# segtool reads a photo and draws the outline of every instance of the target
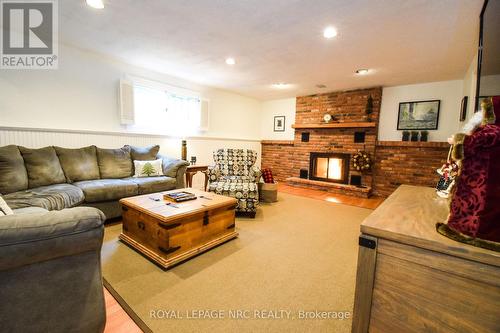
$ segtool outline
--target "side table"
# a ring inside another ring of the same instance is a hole
[[[199,172],[203,172],[205,176],[204,187],[205,192],[208,184],[208,166],[206,165],[191,165],[189,166],[188,166],[185,174],[186,178],[186,187],[192,187],[192,179],[195,174]]]

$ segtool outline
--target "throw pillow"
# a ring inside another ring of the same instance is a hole
[[[33,149],[22,147],[18,147],[23,157],[27,171],[29,188],[33,188],[56,184],[66,183],[66,179],[63,172],[60,162],[53,147],[50,146],[38,149]]]
[[[159,145],[155,145],[146,147],[138,147],[126,145],[124,148],[129,148],[132,159],[133,160],[141,160],[139,161],[148,160],[156,160],[160,147]]]
[[[2,197],[1,195],[0,197],[0,216],[12,215],[13,213],[12,209],[10,208]]]
[[[28,177],[27,172],[23,158],[17,146],[13,145],[0,147],[0,193],[7,194],[28,189]]]
[[[274,181],[271,169],[263,169],[262,172],[262,176],[264,180],[265,183],[274,183]]]
[[[56,151],[68,183],[87,180],[93,180],[100,179],[100,173],[97,158],[96,147],[94,146],[85,147],[76,149],[71,149],[58,147],[54,147]]]
[[[163,176],[162,167],[162,159],[156,159],[158,160],[146,161],[142,161],[134,160],[134,164],[135,172],[134,177],[144,177]]]
[[[97,157],[99,168],[101,178],[105,179],[122,178],[130,177],[133,173],[133,166],[129,147],[125,147],[117,149],[107,149],[97,148]]]

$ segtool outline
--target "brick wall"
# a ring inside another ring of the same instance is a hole
[[[378,87],[377,88],[363,89],[348,91],[333,92],[315,95],[296,97],[296,107],[295,124],[318,124],[323,122],[323,117],[325,113],[332,114],[339,122],[356,122],[367,121],[367,116],[365,112],[368,98],[371,95],[373,99],[373,112],[370,116],[374,122],[378,122],[379,116],[382,93],[382,88]]]
[[[280,182],[285,182],[286,178],[291,177],[292,167],[293,163],[291,157],[294,150],[293,141],[276,141],[266,140],[262,141],[261,158],[261,162],[262,168],[270,168],[273,172],[274,179]]]
[[[386,142],[377,143],[375,163],[373,170],[373,194],[380,196],[389,196],[400,184],[405,184],[434,187],[439,179],[435,170],[445,163],[449,149],[449,144],[445,142],[425,142],[421,143],[405,142]]]
[[[426,142],[422,143],[404,142],[377,142],[375,158],[372,175],[363,175],[364,182],[369,178],[372,183],[374,195],[385,197],[391,194],[399,185],[404,184],[434,187],[439,179],[435,170],[445,163],[449,147],[446,142]],[[294,171],[301,167],[308,168],[308,156],[301,153],[300,146],[297,150],[293,141],[262,141],[262,168],[272,168],[276,181],[285,182],[288,177],[297,176]],[[320,144],[328,147],[328,143]]]

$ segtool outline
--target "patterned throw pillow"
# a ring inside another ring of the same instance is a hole
[[[135,172],[134,177],[146,177],[163,176],[162,167],[162,159],[158,159],[156,160],[142,161],[134,160],[134,164]]]
[[[262,176],[264,180],[265,183],[274,183],[274,181],[271,169],[263,169],[262,172]]]
[[[13,211],[11,209],[0,195],[0,216],[12,215],[13,213]]]

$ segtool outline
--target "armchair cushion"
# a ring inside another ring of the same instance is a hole
[[[211,182],[209,186],[209,191],[217,194],[236,198],[238,201],[238,205],[236,209],[239,211],[254,211],[258,205],[258,185],[254,182],[247,182],[240,180],[232,179],[234,180],[223,180],[219,181]]]
[[[214,152],[214,161],[221,171],[222,175],[244,175],[246,176],[250,175],[250,170],[255,163],[257,159],[257,154],[255,151],[246,149],[220,149]]]

